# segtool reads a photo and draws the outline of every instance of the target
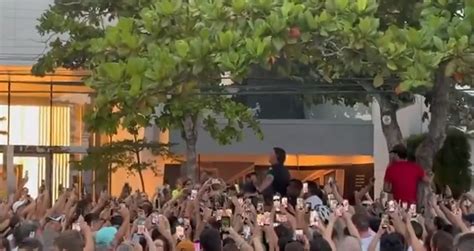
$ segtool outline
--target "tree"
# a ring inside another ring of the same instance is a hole
[[[156,165],[156,161],[143,161],[141,154],[145,151],[149,151],[155,155],[166,156],[172,156],[168,150],[168,146],[155,142],[149,142],[138,138],[137,134],[133,134],[135,139],[129,140],[113,141],[97,147],[88,148],[88,154],[84,156],[81,160],[72,163],[74,168],[80,170],[96,170],[96,176],[107,177],[110,172],[115,172],[119,169],[126,169],[130,175],[138,174],[140,179],[142,191],[145,192],[145,184],[143,174],[143,170],[150,170],[157,174]]]
[[[107,131],[110,124],[120,123],[123,127],[146,126],[153,122],[163,129],[178,128],[186,142],[187,162],[185,173],[196,178],[196,146],[198,128],[201,122],[206,130],[221,143],[228,143],[241,137],[241,130],[247,126],[261,136],[257,122],[248,108],[226,97],[205,95],[201,92],[220,92],[221,75],[228,72],[234,81],[238,82],[252,65],[264,65],[268,68],[287,40],[296,41],[297,31],[290,28],[305,7],[299,1],[243,0],[226,1],[218,0],[175,1],[165,0],[145,1],[125,0],[118,3],[110,1],[104,3],[59,1],[41,16],[38,28],[41,34],[69,34],[67,40],[58,38],[51,43],[51,50],[34,65],[33,71],[39,74],[53,70],[57,67],[76,68],[80,67],[90,70],[91,75],[86,83],[97,92],[95,107],[90,116],[101,124],[96,127]],[[103,20],[109,17],[114,20],[114,24],[105,25]],[[224,119],[224,127],[218,124],[219,119]],[[119,5],[124,2],[130,9]]]
[[[434,178],[434,182],[438,188],[444,189],[448,185],[451,189],[454,197],[457,198],[471,189],[471,180],[472,176],[470,168],[471,164],[470,162],[471,148],[466,134],[456,129],[449,129],[447,133],[446,139],[441,149],[436,154],[433,165],[433,169],[435,174]],[[407,148],[411,159],[416,159],[416,149],[423,140],[426,135],[416,135],[407,139]]]

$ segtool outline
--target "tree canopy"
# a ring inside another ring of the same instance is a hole
[[[237,84],[254,65],[269,69],[277,67],[287,76],[299,71],[305,65],[305,76],[317,76],[328,82],[347,77],[372,78],[371,86],[361,83],[368,89],[393,91],[397,94],[409,91],[422,91],[433,90],[432,116],[438,119],[433,121],[428,139],[437,146],[444,140],[440,131],[443,127],[440,121],[447,120],[447,110],[435,110],[447,104],[447,86],[471,76],[474,59],[473,48],[474,0],[420,0],[411,8],[406,8],[407,0],[401,2],[368,0],[192,0],[146,0],[90,1],[59,0],[41,16],[38,29],[41,34],[57,36],[50,44],[51,48],[32,69],[37,74],[53,71],[58,67],[88,69],[91,74],[86,82],[97,94],[93,110],[88,114],[91,128],[101,132],[114,133],[119,124],[128,129],[147,126],[154,122],[162,128],[180,128],[189,147],[188,152],[196,152],[197,131],[200,119],[211,135],[221,143],[228,143],[240,137],[240,132],[246,125],[260,134],[257,122],[248,108],[222,95],[208,95],[222,90],[221,78],[225,73]],[[221,119],[225,120],[224,127],[217,122]],[[188,158],[196,158],[191,154]]]

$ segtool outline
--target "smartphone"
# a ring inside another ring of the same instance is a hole
[[[288,198],[287,197],[283,197],[281,200],[281,203],[284,208],[287,208],[288,206]]]
[[[223,215],[223,211],[222,209],[218,209],[216,212],[216,220],[218,221],[222,219]]]
[[[335,213],[337,217],[341,217],[343,215],[343,211],[344,209],[342,205],[337,205],[335,211]]]
[[[234,186],[237,193],[239,194],[240,192],[240,186],[237,184],[234,185]]]
[[[153,213],[151,221],[153,223],[151,224],[158,225],[159,219],[159,215],[155,214],[154,215]]]
[[[332,177],[331,176],[328,180],[328,184],[331,185],[333,185],[334,181],[334,178]]]
[[[252,236],[251,227],[248,225],[244,225],[242,230],[242,234],[244,238],[244,239],[248,239]]]
[[[407,202],[403,202],[402,205],[403,210],[406,211],[408,210],[408,203]]]
[[[138,243],[136,244],[140,243],[140,239],[141,239],[139,234],[133,234],[132,238],[132,242],[134,243]]]
[[[350,205],[348,200],[343,200],[343,205],[342,203],[344,211],[346,212],[350,211],[349,210]]]
[[[411,204],[409,210],[409,214],[412,218],[416,218],[417,216],[417,208],[416,204]]]
[[[330,209],[334,211],[335,211],[338,205],[338,202],[335,200],[331,200],[330,203]]]
[[[137,233],[140,234],[144,234],[145,232],[145,225],[143,224],[138,224],[137,227]]]
[[[297,209],[301,211],[304,210],[305,203],[303,198],[297,198]]]
[[[191,200],[193,201],[194,200],[197,198],[198,191],[196,189],[192,189],[194,190],[191,190],[190,199]]]
[[[186,228],[190,226],[191,225],[190,220],[189,218],[183,218],[183,226]]]
[[[311,227],[315,227],[318,226],[319,222],[319,215],[317,211],[316,210],[312,210],[310,213],[310,225]]]
[[[264,205],[263,202],[258,202],[257,205],[257,212],[262,213],[263,213],[264,209]]]
[[[395,212],[395,202],[392,200],[391,199],[388,203],[388,211],[392,213]]]
[[[73,223],[72,226],[72,230],[80,232],[81,230],[80,224],[78,223]]]
[[[302,229],[296,229],[295,232],[295,240],[300,240],[304,239],[304,233]]]
[[[223,216],[221,219],[221,224],[222,228],[229,228],[231,224],[230,223],[230,217],[228,216]]]
[[[262,226],[261,227],[265,225],[265,216],[262,214],[257,214],[256,221],[258,226]]]
[[[264,225],[269,226],[271,223],[271,213],[269,212],[265,212],[264,215]]]
[[[308,183],[304,182],[306,183],[303,183],[303,187],[302,190],[303,194],[309,193],[308,192]]]
[[[281,207],[280,209],[281,203],[280,196],[274,196],[273,199],[273,205],[276,211],[280,211]]]
[[[185,231],[183,226],[178,225],[177,227],[176,225],[176,235],[179,240],[184,240],[185,238]]]
[[[381,227],[384,229],[388,228],[389,223],[389,219],[388,215],[383,215],[381,219]]]

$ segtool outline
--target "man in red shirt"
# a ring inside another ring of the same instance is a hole
[[[384,191],[392,194],[395,201],[405,202],[411,204],[417,204],[417,187],[420,182],[429,182],[429,178],[425,173],[421,166],[413,162],[407,160],[408,155],[406,148],[402,145],[396,145],[390,152],[391,163],[389,165],[386,170],[384,181]]]

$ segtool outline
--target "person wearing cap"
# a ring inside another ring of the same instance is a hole
[[[411,204],[416,204],[417,200],[417,187],[420,182],[429,182],[430,180],[421,166],[413,162],[407,160],[408,154],[405,146],[400,144],[393,147],[390,153],[391,162],[387,168],[385,173],[384,184],[384,191],[392,194],[395,201],[405,202]]]

